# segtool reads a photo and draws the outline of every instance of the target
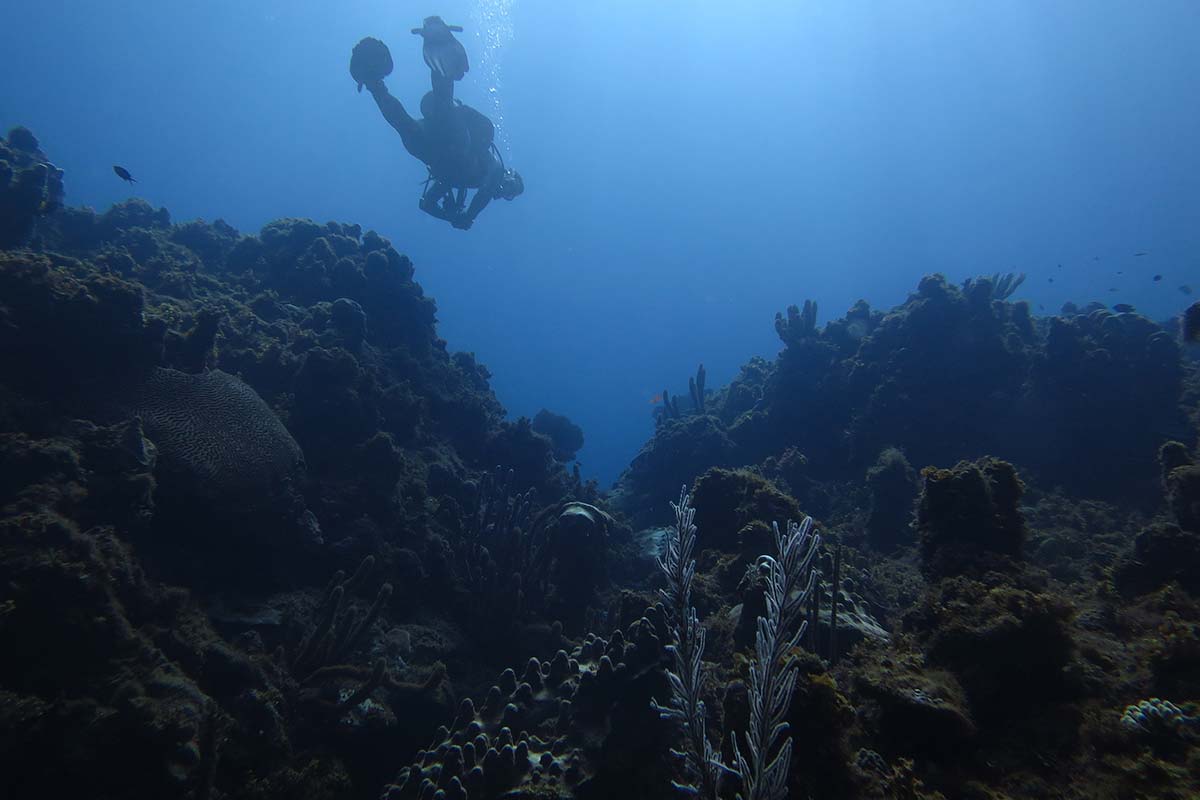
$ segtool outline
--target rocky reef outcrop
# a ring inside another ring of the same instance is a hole
[[[30,237],[36,220],[61,208],[64,200],[63,172],[48,161],[34,135],[27,128],[15,127],[0,142],[0,249],[22,245]]]
[[[1000,275],[953,285],[940,275],[926,276],[906,302],[884,314],[860,301],[842,317],[820,326],[815,302],[776,315],[776,329],[785,347],[773,362],[753,359],[730,385],[715,392],[704,408],[685,408],[660,428],[620,480],[614,500],[631,508],[663,490],[659,477],[692,479],[710,465],[731,466],[757,464],[793,449],[805,458],[810,470],[828,480],[857,480],[887,448],[898,448],[917,468],[989,455],[1016,463],[1028,474],[1079,496],[1126,499],[1150,508],[1158,499],[1157,472],[1153,454],[1167,438],[1190,440],[1197,432],[1185,409],[1185,365],[1173,333],[1134,312],[1100,308],[1061,317],[1034,318],[1027,303],[1008,299],[1012,281]],[[687,429],[691,445],[679,444],[679,431]]]
[[[1182,797],[1197,787],[1186,766],[1196,756],[1188,735],[1194,705],[1197,628],[1194,458],[1174,437],[1194,438],[1198,377],[1169,329],[1128,309],[1068,308],[1059,317],[1035,318],[1027,304],[1010,300],[1017,276],[982,278],[956,286],[937,275],[925,277],[905,303],[885,314],[859,302],[842,317],[820,326],[815,302],[789,308],[774,320],[784,349],[775,360],[751,359],[729,385],[714,390],[704,404],[667,403],[653,436],[618,482],[611,499],[639,525],[654,525],[665,511],[647,512],[649,498],[681,480],[694,488],[699,555],[692,597],[716,653],[733,652],[734,668],[717,668],[726,716],[741,714],[739,672],[764,602],[751,564],[769,541],[770,523],[803,512],[818,515],[825,547],[804,645],[823,664],[800,681],[813,688],[830,681],[834,695],[856,712],[850,724],[822,718],[829,741],[860,744],[809,767],[823,776],[845,769],[839,788],[806,776],[798,779],[814,797],[1052,796],[1061,789],[1063,767],[1100,796]],[[1121,727],[1119,714],[1126,708],[1146,723]],[[1164,708],[1180,709],[1160,725],[1146,716]]]
[[[7,657],[0,687],[4,695],[1,794],[275,798],[303,787],[306,797],[373,796],[407,753],[450,717],[452,686],[468,692],[514,650],[529,653],[550,641],[551,610],[570,608],[576,628],[605,585],[604,559],[589,557],[619,525],[593,504],[596,523],[559,522],[562,506],[585,488],[555,459],[577,443],[567,422],[554,431],[559,440],[507,420],[488,384],[489,372],[468,353],[450,353],[435,333],[435,305],[414,280],[414,266],[381,236],[357,226],[286,218],[245,236],[221,221],[174,224],[166,211],[132,199],[105,212],[59,207],[62,188],[34,139],[20,128],[0,148],[0,571],[9,590],[0,613]],[[480,605],[468,601],[469,567],[457,546],[464,530],[476,530],[480,554],[515,553],[544,537],[545,561],[504,562],[529,572],[522,581],[525,611],[500,632],[511,648],[492,649],[464,633],[482,628]],[[498,463],[519,487],[530,512],[525,527],[471,527],[486,501],[511,518],[518,490],[484,500],[481,484]],[[589,580],[577,580],[580,563],[592,568]]]

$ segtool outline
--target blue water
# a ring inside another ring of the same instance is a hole
[[[7,3],[0,32],[0,127],[26,124],[66,174],[68,201],[102,209],[131,195],[110,169],[122,163],[141,181],[131,190],[182,219],[221,217],[245,232],[284,215],[357,222],[386,234],[416,262],[417,278],[439,303],[440,332],[452,349],[473,351],[493,372],[493,386],[512,417],[549,407],[584,426],[584,473],[611,482],[651,431],[651,397],[665,387],[686,393],[686,378],[703,361],[712,387],[727,382],[750,356],[777,353],[772,316],[788,304],[816,298],[824,321],[862,297],[879,308],[901,302],[925,272],[942,271],[955,280],[992,271],[1025,271],[1030,277],[1017,295],[1050,314],[1065,301],[1126,302],[1161,320],[1192,302],[1176,287],[1200,284],[1200,5],[1193,0],[964,3],[743,2],[496,0],[432,4],[256,0]],[[347,74],[350,49],[364,35],[383,38],[397,61],[389,89],[412,108],[429,85],[417,38],[408,31],[429,13],[461,25],[473,65],[458,95],[500,122],[504,157],[524,175],[528,192],[511,204],[498,200],[465,234],[420,213],[415,205],[425,173]]]

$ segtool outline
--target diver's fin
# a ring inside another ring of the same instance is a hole
[[[447,41],[435,42],[426,39],[423,49],[423,54],[425,62],[433,72],[440,76],[456,81],[461,80],[469,69],[469,63],[466,51],[462,44],[455,39],[451,38]]]
[[[423,38],[423,59],[434,75],[456,81],[461,80],[469,69],[469,61],[464,47],[452,34],[465,30],[460,25],[448,25],[438,16],[426,17],[421,28],[413,28],[410,32]]]

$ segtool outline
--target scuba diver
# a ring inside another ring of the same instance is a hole
[[[423,57],[431,72],[432,90],[424,95],[420,103],[421,119],[414,119],[399,100],[390,94],[382,80],[393,71],[390,53],[384,42],[371,38],[364,39],[355,46],[351,61],[351,73],[360,91],[366,85],[385,119],[399,134],[407,151],[427,165],[430,174],[418,206],[431,216],[448,221],[456,228],[466,230],[494,198],[512,200],[524,191],[523,180],[517,171],[506,168],[494,143],[494,126],[489,117],[453,98],[454,84],[470,70],[465,49],[452,35],[462,27],[447,25],[439,16],[425,18],[423,26],[411,32],[424,38]],[[468,206],[467,195],[471,189],[476,190]]]

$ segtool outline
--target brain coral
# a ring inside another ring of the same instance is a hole
[[[233,375],[217,370],[194,375],[165,368],[154,368],[135,387],[126,410],[141,417],[147,435],[159,449],[161,469],[186,493],[214,499],[255,503],[279,497],[292,481],[304,476],[303,451],[270,408],[252,388]]]

